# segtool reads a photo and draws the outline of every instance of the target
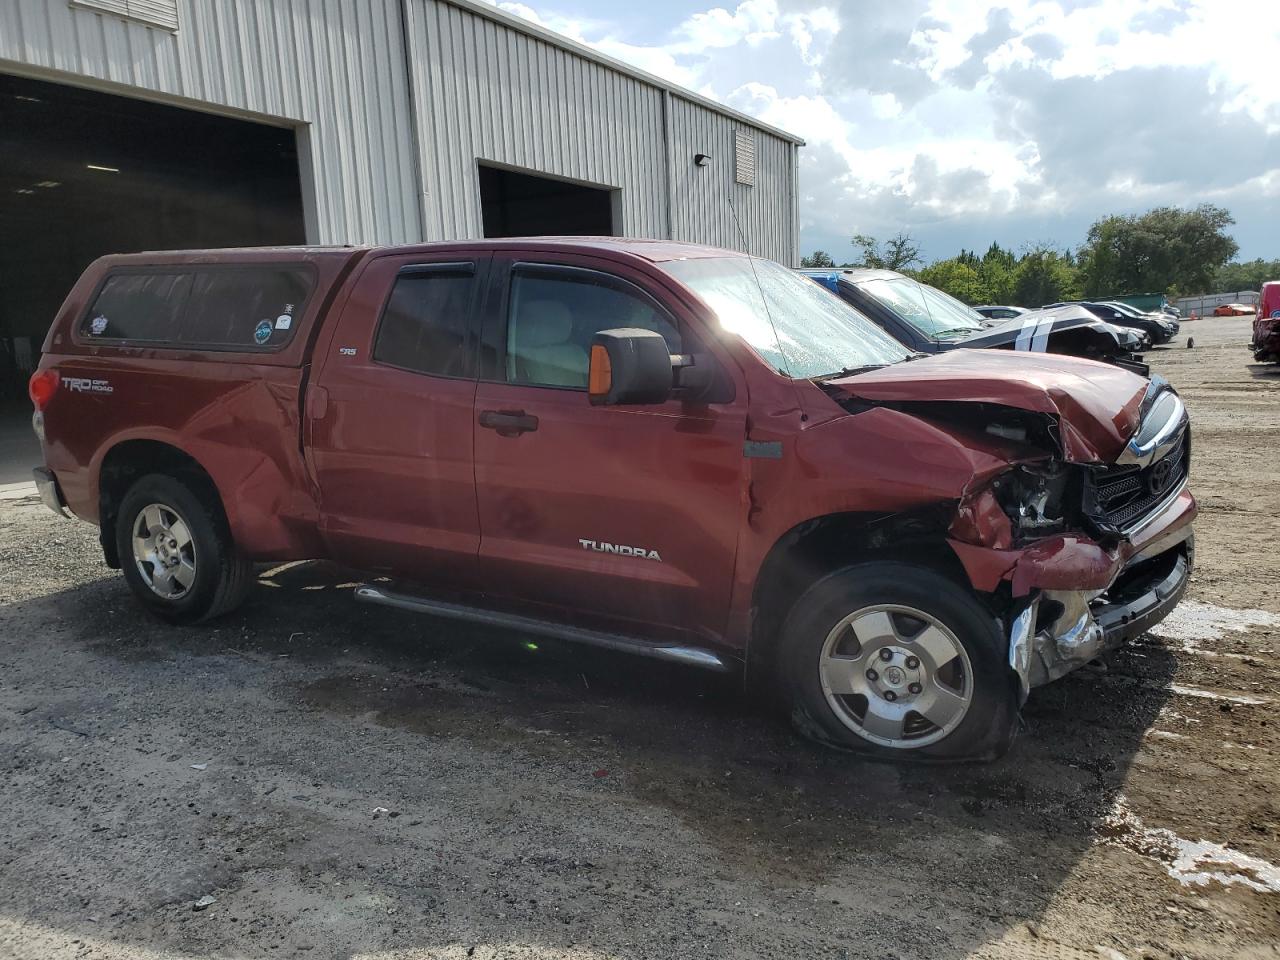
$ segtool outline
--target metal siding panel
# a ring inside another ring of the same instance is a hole
[[[484,160],[534,172],[622,189],[622,227],[628,235],[660,235],[665,232],[660,91],[655,87],[535,37],[437,0],[411,0],[410,55],[423,140],[421,162],[432,203],[427,232],[433,238],[481,236],[483,229],[475,161]]]
[[[285,124],[308,124],[315,183],[303,187],[313,191],[316,221],[314,241],[330,243],[400,242],[423,237],[413,175],[411,134],[403,119],[408,104],[397,0],[182,0],[177,33],[81,8],[73,10],[65,0],[0,0],[0,68],[41,75],[144,97],[236,115],[256,116]]]
[[[735,183],[735,133],[745,127],[741,122],[673,95],[671,99],[673,153],[673,238],[748,251],[789,265],[793,260],[790,222],[795,201],[788,156],[791,143],[761,130],[751,130],[755,138],[756,185],[752,186]],[[691,160],[696,153],[707,153],[712,159],[707,167],[697,168]],[[742,233],[733,218],[735,209]]]

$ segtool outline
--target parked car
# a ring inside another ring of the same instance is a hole
[[[1021,316],[1029,312],[1027,308],[1005,305],[981,305],[971,308],[976,312],[987,319],[1006,320]]]
[[[1027,311],[1008,319],[991,320],[942,291],[894,271],[873,269],[802,270],[801,272],[832,291],[896,339],[920,353],[936,353],[961,348],[981,348],[1058,353],[1086,357],[1119,365],[1145,376],[1150,369],[1114,329],[1080,307],[1064,307],[1053,310]]]
[[[1235,316],[1251,316],[1256,315],[1256,308],[1247,304],[1241,303],[1231,303],[1217,306],[1213,311],[1213,315],[1218,317]]]
[[[1149,345],[1168,343],[1174,336],[1177,330],[1172,320],[1146,315],[1135,317],[1115,306],[1095,301],[1065,301],[1048,305],[1047,309],[1074,305],[1085,308],[1096,317],[1114,325],[1133,328],[1142,332],[1149,341]]]
[[[1007,747],[1029,688],[1060,676],[1164,618],[1182,596],[1192,567],[1194,499],[1186,487],[1191,439],[1183,402],[1166,382],[1076,358],[967,349],[921,359],[829,293],[783,266],[728,251],[664,241],[556,238],[471,241],[369,249],[283,248],[108,256],[89,266],[58,312],[30,387],[45,464],[34,472],[45,503],[99,526],[106,564],[119,568],[141,606],[173,624],[207,620],[236,608],[254,581],[253,564],[325,557],[368,576],[356,599],[724,671],[776,688],[800,731],[827,744],[889,756],[992,757]]]
[[[1112,307],[1134,319],[1153,319],[1162,324],[1167,329],[1171,327],[1172,335],[1176,335],[1180,329],[1180,319],[1163,310],[1147,312],[1125,303],[1116,301],[1101,301],[1101,305]]]
[[[1270,281],[1262,284],[1259,302],[1253,326],[1253,335],[1250,347],[1253,352],[1255,360],[1262,362],[1280,362],[1280,281]]]

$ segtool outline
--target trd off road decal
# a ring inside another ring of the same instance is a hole
[[[108,380],[74,377],[61,377],[60,384],[72,392],[79,393],[112,394],[114,389]]]

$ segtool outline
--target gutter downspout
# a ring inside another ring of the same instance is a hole
[[[674,163],[672,155],[673,141],[671,126],[671,92],[664,88],[662,92],[662,121],[664,164],[664,186],[666,229],[666,239],[674,240],[674,222],[673,179]]]
[[[415,82],[410,51],[410,14],[408,5],[411,0],[400,0],[399,5],[401,32],[401,53],[409,113],[409,128],[412,152],[411,162],[414,181],[418,227],[418,240],[425,241],[429,239],[426,235],[428,220],[428,199],[422,161],[423,149],[415,91]]]

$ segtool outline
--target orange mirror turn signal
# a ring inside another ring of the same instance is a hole
[[[612,386],[612,369],[608,351],[604,345],[598,343],[592,345],[590,353],[588,392],[591,397],[598,398],[607,396]]]

